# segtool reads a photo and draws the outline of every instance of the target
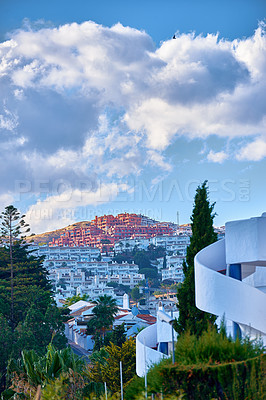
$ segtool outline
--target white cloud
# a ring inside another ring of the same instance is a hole
[[[151,163],[156,166],[158,166],[165,171],[171,172],[172,168],[171,164],[167,162],[163,156],[159,153],[153,150],[149,150],[147,154],[148,154],[148,158]]]
[[[265,23],[261,22],[258,28],[253,36],[249,38],[241,40],[236,40],[232,43],[235,48],[235,52],[237,59],[241,61],[246,64],[254,80],[259,80],[265,76],[266,67],[265,48]]]
[[[13,204],[14,200],[14,196],[11,194],[8,193],[0,195],[0,214],[3,210],[4,212],[4,208],[9,205]]]
[[[192,137],[201,137],[211,134],[230,137],[240,135],[256,134],[265,127],[263,104],[265,100],[265,69],[266,64],[264,26],[260,25],[252,38],[232,41],[218,39],[217,35],[197,36],[190,34],[182,34],[175,39],[164,42],[158,49],[154,48],[151,38],[145,33],[119,24],[109,28],[90,22],[79,24],[71,24],[52,29],[41,29],[37,31],[17,31],[12,40],[1,44],[3,74],[8,74],[18,90],[27,89],[40,90],[49,89],[68,96],[81,95],[88,99],[93,99],[94,114],[99,112],[99,107],[108,106],[118,109],[122,107],[125,114],[125,120],[131,129],[140,130],[147,135],[147,146],[151,148],[165,149],[171,141],[180,135],[188,135]],[[250,106],[255,96],[258,100],[257,110],[248,115],[244,110]]]
[[[38,200],[37,203],[30,206],[26,214],[25,220],[29,223],[32,232],[37,233],[53,230],[73,223],[77,221],[77,208],[79,207],[94,206],[112,201],[118,196],[119,192],[129,190],[129,187],[125,184],[118,184],[113,183],[109,184],[100,184],[96,191],[90,190],[84,190],[68,188],[61,193],[49,196],[44,201]]]
[[[266,140],[260,139],[258,139],[248,144],[240,149],[236,156],[237,160],[242,161],[259,161],[266,157]]]
[[[266,92],[266,50],[265,27],[261,23],[252,37],[236,41],[219,40],[217,35],[197,36],[193,34],[183,34],[162,43],[157,49],[147,33],[118,24],[110,28],[89,21],[81,24],[73,23],[54,28],[16,31],[9,41],[0,44],[0,148],[5,149],[0,164],[3,175],[1,189],[3,193],[14,191],[15,180],[27,179],[33,183],[31,187],[34,194],[34,181],[47,181],[68,180],[72,189],[80,189],[77,182],[88,179],[95,192],[98,188],[96,180],[101,179],[107,185],[129,175],[139,175],[144,168],[155,167],[169,173],[172,167],[170,161],[165,159],[165,150],[180,137],[205,139],[212,135],[226,138],[260,137],[261,147],[257,139],[236,154],[237,160],[259,160],[266,156],[263,145],[266,141],[266,118],[265,114]],[[210,151],[207,160],[222,163],[226,158],[225,153]],[[55,196],[53,189],[49,190],[50,200]]]
[[[215,152],[211,150],[207,156],[207,160],[211,162],[218,163],[223,163],[227,158],[228,160],[228,154],[223,151],[217,152]]]

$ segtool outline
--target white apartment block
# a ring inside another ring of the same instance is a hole
[[[136,247],[140,250],[147,250],[148,247],[150,243],[150,239],[140,238],[136,238],[132,239],[123,239],[116,243],[115,242],[114,249],[116,253],[120,253],[124,251],[131,251]]]
[[[155,246],[159,246],[164,248],[167,252],[171,252],[175,253],[178,252],[182,255],[186,255],[186,251],[187,247],[190,243],[190,236],[186,234],[181,235],[173,235],[169,236],[169,235],[156,236],[152,238],[148,239],[143,238],[125,239],[121,240],[114,245],[114,249],[116,253],[127,251],[132,251],[136,246],[140,250],[147,250],[148,246],[151,244]]]
[[[161,236],[157,236],[151,239],[151,243],[156,246],[160,246],[166,249],[167,252],[179,253],[181,255],[185,256],[187,248],[190,243],[190,236],[186,235],[174,235],[170,236],[165,235]]]
[[[162,280],[168,279],[172,279],[176,282],[183,282],[184,278],[183,269],[183,260],[185,259],[185,255],[181,255],[177,254],[179,255],[167,256],[166,257],[166,268],[163,268],[163,264],[164,258],[162,258],[158,259],[159,263],[157,266],[159,272],[160,271],[162,275]]]
[[[92,282],[91,284],[87,283],[83,285],[78,286],[76,290],[76,294],[81,296],[85,294],[88,295],[91,300],[95,300],[100,296],[107,295],[116,298],[113,287],[106,286],[106,284],[104,283],[98,283]]]
[[[91,285],[95,284],[102,283],[106,284],[110,282],[113,282],[127,286],[132,288],[138,284],[145,279],[145,275],[136,273],[112,274],[102,274],[104,275],[97,274],[88,276],[84,270],[80,270],[75,271],[65,267],[66,268],[53,269],[49,271],[49,276],[50,280],[53,284],[57,286],[61,284],[65,284],[69,285],[74,288],[78,287],[80,285]]]
[[[73,286],[75,285],[58,286],[56,296],[57,298],[60,294],[60,297],[65,299],[74,295],[80,295],[87,294],[91,300],[95,300],[100,296],[104,295],[104,294],[114,297],[112,298],[116,298],[116,297],[114,293],[114,289],[115,288],[106,286],[106,284],[102,283],[95,284],[95,282],[83,282],[85,283],[80,282],[80,283],[81,284]]]
[[[171,279],[175,281],[176,283],[180,283],[183,282],[184,278],[184,275],[182,266],[178,265],[170,265],[168,268],[164,269],[161,270],[162,276],[162,281],[166,280],[167,279]]]
[[[83,266],[91,275],[109,275],[138,274],[139,269],[138,265],[134,264],[134,262],[132,263],[125,262],[119,263],[114,262],[110,263],[106,262],[91,262]]]
[[[29,249],[35,251],[38,256],[45,256],[46,260],[62,260],[61,262],[65,260],[85,261],[89,261],[97,259],[100,254],[100,250],[95,247],[81,247],[57,246],[53,247],[45,246],[40,246],[32,245]]]

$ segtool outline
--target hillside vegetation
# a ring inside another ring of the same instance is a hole
[[[85,228],[90,226],[90,222],[88,221],[81,221],[68,226],[63,228],[52,231],[39,234],[31,234],[33,235],[27,237],[26,240],[29,243],[33,241],[35,245],[36,244],[43,243],[48,244],[53,238],[57,239],[58,238],[66,231],[71,230],[75,228]]]

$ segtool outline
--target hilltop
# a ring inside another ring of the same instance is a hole
[[[172,234],[177,226],[169,222],[160,222],[143,215],[125,213],[121,213],[116,216],[111,215],[95,216],[94,220],[80,222],[70,225],[64,228],[41,234],[31,236],[27,238],[28,242],[32,241],[36,244],[50,244],[54,246],[88,246],[97,247],[101,249],[105,247],[105,251],[110,250],[114,245],[118,241],[125,238],[133,238],[137,237],[148,238],[155,236],[166,234]]]
[[[53,238],[56,239],[58,238],[66,231],[72,230],[76,228],[86,228],[90,226],[90,222],[88,221],[81,221],[68,226],[53,231],[47,232],[40,234],[34,234],[30,236],[27,237],[26,240],[28,242],[34,241],[35,244],[44,243],[48,244]]]

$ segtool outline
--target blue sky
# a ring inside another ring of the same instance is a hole
[[[180,224],[189,222],[196,187],[206,179],[209,183],[211,201],[216,201],[216,225],[223,225],[226,221],[259,215],[265,210],[266,184],[266,134],[265,89],[266,81],[265,8],[264,1],[129,1],[0,1],[0,144],[2,156],[0,161],[1,175],[0,208],[11,203],[27,214],[27,218],[35,233],[64,226],[75,221],[93,218],[95,214],[127,212],[139,212],[161,220],[175,221],[178,211]]]

